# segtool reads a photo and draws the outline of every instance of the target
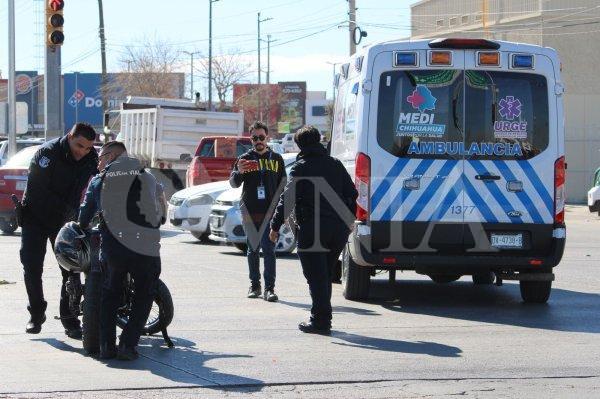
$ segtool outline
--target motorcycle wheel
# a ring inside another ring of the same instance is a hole
[[[158,285],[157,292],[154,299],[153,305],[146,323],[141,334],[148,335],[152,335],[161,331],[161,320],[163,326],[166,327],[171,323],[174,315],[174,307],[172,297],[168,288],[160,279]],[[119,312],[117,316],[117,324],[122,330],[128,322],[128,314],[124,314]]]
[[[99,318],[101,303],[102,273],[98,272],[92,272],[86,275],[84,290],[84,296],[82,306],[83,313],[82,318],[82,337],[83,347],[88,355],[99,353],[99,335],[100,333]]]

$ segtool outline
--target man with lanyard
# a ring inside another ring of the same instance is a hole
[[[253,148],[238,158],[230,177],[230,183],[232,187],[237,188],[243,184],[241,203],[241,209],[244,229],[247,237],[247,255],[251,284],[248,294],[248,298],[256,298],[261,296],[261,279],[259,263],[259,252],[262,247],[264,261],[264,271],[265,289],[263,298],[270,302],[276,302],[278,298],[274,291],[276,271],[275,245],[269,238],[269,222],[275,205],[273,201],[278,199],[286,180],[285,164],[281,155],[273,152],[266,144],[268,136],[268,128],[264,123],[257,121],[250,126]]]
[[[164,209],[162,189],[153,176],[144,170],[138,160],[128,157],[124,144],[113,140],[102,147],[99,157],[99,168],[102,172],[91,180],[80,209],[79,222],[82,229],[88,228],[95,215],[100,214],[101,257],[105,265],[100,316],[100,358],[107,359],[116,357],[121,360],[132,360],[138,357],[136,349],[144,325],[150,312],[161,270],[160,251],[160,224],[164,222]],[[130,318],[121,335],[118,350],[116,346],[116,315],[123,290],[122,286],[128,272],[136,285]]]

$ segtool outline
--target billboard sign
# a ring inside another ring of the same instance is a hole
[[[289,131],[294,132],[306,123],[305,118],[306,90],[306,82],[279,82],[280,91],[282,97],[279,105],[280,107],[280,115],[279,122],[289,123]]]
[[[90,124],[95,127],[101,127],[103,123],[103,116],[102,99],[100,91],[101,83],[101,73],[69,73],[64,75],[64,106],[63,104],[65,130],[69,131],[74,124],[80,122],[85,122]]]

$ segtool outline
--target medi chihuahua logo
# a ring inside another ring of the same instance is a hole
[[[432,94],[429,88],[422,85],[418,85],[411,95],[407,96],[407,101],[411,104],[414,109],[418,109],[420,112],[424,112],[428,110],[435,110],[435,104],[437,100]]]

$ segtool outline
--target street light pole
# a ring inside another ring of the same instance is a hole
[[[208,110],[212,112],[212,4],[220,0],[209,0],[209,49],[208,72]],[[192,97],[193,99],[193,92]]]
[[[16,103],[15,70],[15,4],[14,0],[9,0],[8,5],[8,19],[9,55],[9,62],[8,93],[8,152],[9,157],[16,153]]]

